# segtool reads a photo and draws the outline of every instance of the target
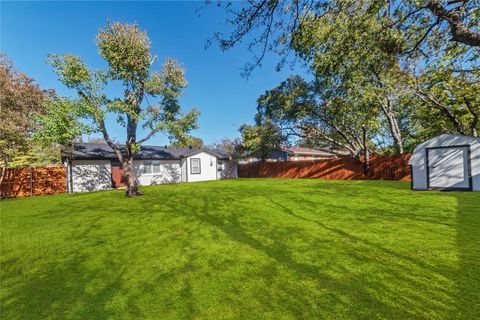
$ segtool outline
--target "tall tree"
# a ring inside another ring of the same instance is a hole
[[[171,59],[166,60],[160,72],[150,72],[151,65],[156,61],[156,56],[152,56],[150,41],[146,33],[135,24],[108,23],[107,27],[99,32],[96,40],[100,56],[104,58],[108,64],[108,70],[90,70],[78,56],[70,55],[50,55],[49,60],[62,83],[78,93],[78,100],[72,104],[74,114],[88,121],[92,132],[100,132],[106,142],[114,151],[122,166],[127,185],[126,196],[141,195],[133,167],[133,162],[135,154],[143,143],[159,132],[167,133],[170,138],[178,139],[184,137],[191,130],[197,127],[198,111],[194,109],[186,114],[181,114],[181,108],[178,100],[187,84],[184,71],[178,63]],[[124,145],[117,144],[111,137],[106,126],[106,114],[115,114],[118,124],[126,128],[126,140]],[[107,97],[103,90],[110,82],[120,82],[123,86],[123,97]],[[149,132],[143,138],[137,138],[139,124]],[[150,104],[155,99],[159,102]]]
[[[339,7],[333,6],[320,17],[304,18],[301,37],[295,37],[291,45],[294,50],[302,59],[311,63],[311,68],[320,87],[333,92],[337,91],[347,101],[353,105],[366,105],[370,104],[377,107],[382,114],[385,120],[397,153],[401,154],[404,150],[402,132],[399,119],[404,107],[398,104],[398,95],[402,92],[408,78],[404,76],[400,67],[399,55],[402,49],[403,39],[398,32],[383,27],[382,20],[377,17],[375,10],[371,10],[361,2],[342,3]]]
[[[468,78],[471,85],[477,81],[480,68],[480,53],[478,40],[480,36],[480,2],[465,0],[454,1],[444,0],[319,0],[294,0],[290,1],[251,1],[238,7],[228,3],[225,7],[229,17],[227,21],[234,27],[230,33],[216,33],[214,37],[218,42],[222,50],[227,50],[246,40],[249,49],[255,52],[253,60],[245,66],[245,74],[249,75],[256,66],[260,65],[266,53],[270,50],[280,55],[279,68],[293,57],[309,64],[317,80],[327,87],[344,86],[345,102],[360,99],[375,104],[383,114],[385,126],[384,131],[388,131],[397,153],[402,153],[406,142],[410,145],[415,127],[407,127],[414,122],[411,105],[416,104],[411,97],[416,97],[422,104],[423,110],[429,108],[425,114],[438,116],[429,119],[428,125],[439,127],[441,122],[448,123],[446,130],[474,135],[475,129],[460,130],[459,120],[448,112],[449,107],[439,102],[441,97],[450,96],[452,91],[445,85],[440,85],[436,68],[448,69],[442,82],[450,82],[448,72],[453,72],[457,80]],[[459,90],[456,95],[455,110],[468,116],[461,116],[466,122],[469,117],[476,124],[476,105],[468,99],[466,104]],[[420,79],[410,88],[409,77]],[[465,88],[465,96],[472,90]],[[415,116],[421,115],[416,109]]]
[[[368,104],[357,104],[345,101],[338,91],[330,91],[314,82],[309,84],[299,76],[292,76],[277,87],[268,91],[258,99],[257,113],[256,117],[257,123],[272,122],[287,136],[292,136],[312,140],[323,140],[328,147],[333,150],[347,150],[354,156],[358,157],[361,153],[363,148],[362,133],[362,126],[367,124],[370,136],[377,131],[378,112]]]
[[[0,54],[0,151],[1,167],[7,170],[13,158],[28,154],[32,149],[32,144],[30,140],[32,134],[36,128],[34,119],[36,115],[44,113],[45,111],[43,104],[53,92],[42,90],[34,80],[23,73],[15,69],[10,61],[5,54]],[[6,170],[1,170],[0,183],[3,179]]]

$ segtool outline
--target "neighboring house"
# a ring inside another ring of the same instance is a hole
[[[348,152],[336,151],[334,152],[318,149],[299,147],[291,147],[283,149],[275,149],[271,150],[265,159],[265,161],[289,161],[312,160],[316,160],[331,159],[336,158],[341,155],[346,156],[350,154]],[[259,161],[260,157],[254,153],[249,157],[245,158],[243,162],[250,162]]]
[[[329,151],[317,149],[301,147],[291,147],[283,150],[287,153],[289,161],[310,160],[314,160],[329,159],[336,158],[338,155]]]
[[[480,190],[480,138],[475,137],[451,134],[441,134],[416,146],[409,161],[411,167],[412,179],[412,190],[429,190],[433,189],[448,190]]]
[[[140,150],[134,156],[134,168],[139,184],[143,186],[157,184],[187,182],[203,181],[237,177],[236,165],[226,157],[205,149],[191,148],[176,148],[156,146],[141,146]],[[90,191],[124,187],[123,176],[123,170],[113,150],[106,144],[79,143],[74,146],[73,151],[62,153],[62,159],[67,169],[68,191],[75,192]]]
[[[281,149],[272,149],[265,158],[265,161],[287,161],[288,159],[288,153]],[[254,152],[246,157],[239,162],[242,163],[246,163],[253,162],[261,160],[261,155],[260,157],[259,152]]]

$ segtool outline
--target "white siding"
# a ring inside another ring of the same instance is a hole
[[[480,190],[480,138],[449,134],[443,134],[417,145],[408,163],[412,166],[412,172],[413,188],[416,190],[427,190],[426,148],[429,148],[468,145],[470,146],[470,151],[472,183],[473,190]],[[451,149],[449,148],[444,151],[431,151],[441,149],[430,149],[429,154],[429,159],[435,161],[430,164],[430,168],[440,166],[444,172],[443,177],[433,172],[434,183],[438,185],[453,187],[463,187],[466,181],[460,182],[458,178],[461,174],[467,179],[465,172],[468,164],[466,148]],[[430,183],[432,183],[432,171],[430,177]],[[439,163],[444,160],[448,163]],[[459,160],[463,158],[463,162]],[[430,186],[435,188],[435,185]]]
[[[139,184],[143,186],[150,185],[181,182],[181,176],[182,174],[181,169],[180,160],[160,160],[160,173],[155,173],[147,174],[143,173],[143,168],[144,160],[135,160],[134,163],[135,172],[139,182]]]
[[[110,189],[112,188],[111,175],[111,166],[109,160],[72,160],[72,170],[73,192],[79,192],[103,190]]]
[[[181,162],[181,181],[183,182],[187,182],[187,161],[186,159],[182,159]]]
[[[200,152],[196,154],[188,157],[187,158],[184,167],[187,173],[187,182],[205,181],[212,180],[217,180],[217,159],[215,156],[205,152]],[[200,164],[201,170],[199,174],[191,174],[191,158],[196,158],[200,159]]]

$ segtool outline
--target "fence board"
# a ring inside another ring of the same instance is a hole
[[[32,168],[28,167],[8,169],[0,186],[0,198],[14,197],[18,197],[34,195],[40,195],[67,192],[66,188],[67,180],[65,167],[61,166],[52,166],[48,167],[42,167]]]
[[[239,164],[239,177],[246,178],[253,178],[257,177],[266,178],[315,178],[345,180],[398,180],[411,181],[409,162],[410,154],[403,155],[387,156],[373,156],[370,161],[370,170],[368,175],[364,175],[364,167],[362,162],[353,158],[341,158],[321,160],[291,161],[265,162],[255,162],[243,164]]]

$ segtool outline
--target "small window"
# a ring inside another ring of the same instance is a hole
[[[152,162],[150,161],[144,161],[143,164],[143,173],[146,174],[151,174],[152,172]]]
[[[190,161],[191,170],[191,174],[200,174],[201,172],[201,165],[200,158],[191,158]]]
[[[152,171],[155,175],[156,174],[160,173],[160,161],[153,161],[152,164]]]

